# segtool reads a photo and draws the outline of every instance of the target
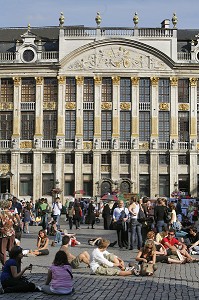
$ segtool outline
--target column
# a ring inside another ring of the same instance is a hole
[[[170,111],[170,115],[171,113],[170,120],[170,138],[172,142],[173,146],[172,147],[176,149],[178,148],[178,78],[174,77],[172,77],[170,78],[171,88],[171,92]]]
[[[59,188],[63,191],[60,195],[60,198],[63,204],[64,204],[64,180],[65,182],[64,176],[64,172],[65,158],[65,154],[64,150],[60,149],[56,149],[56,165],[55,176],[55,180],[58,180],[59,182]]]
[[[33,149],[33,185],[33,200],[38,199],[41,197],[42,193],[42,168],[43,164],[42,155],[42,150],[40,149]]]
[[[43,77],[35,77],[36,83],[36,93],[35,112],[35,133],[34,137],[35,145],[36,148],[42,148],[43,129],[43,81],[44,81]]]
[[[101,151],[97,150],[94,149],[93,152],[93,195],[99,195],[99,181],[101,178]]]
[[[65,96],[66,82],[66,78],[63,76],[58,76],[58,105],[57,112],[58,116],[57,133],[57,138],[60,142],[60,138],[62,140],[62,144],[64,144],[65,136]]]

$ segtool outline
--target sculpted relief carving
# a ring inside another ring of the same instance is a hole
[[[90,51],[83,55],[80,55],[76,60],[72,61],[68,67],[69,70],[82,70],[82,71],[94,69],[132,69],[163,70],[168,69],[167,65],[159,59],[152,55],[147,55],[146,52],[136,49],[118,46],[110,46],[108,47],[102,47],[99,49],[95,49],[95,51]]]

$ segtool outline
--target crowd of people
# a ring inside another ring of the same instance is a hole
[[[0,258],[2,265],[1,281],[2,287],[2,293],[43,291],[48,294],[69,294],[74,293],[72,269],[79,268],[82,262],[90,269],[91,274],[114,276],[129,276],[133,275],[152,276],[157,269],[157,263],[182,264],[199,262],[193,255],[199,254],[199,233],[196,227],[198,219],[197,215],[198,207],[191,202],[187,210],[187,216],[183,215],[180,198],[177,203],[173,202],[167,204],[166,199],[159,197],[153,207],[148,197],[143,197],[142,202],[133,196],[128,206],[121,199],[112,205],[106,203],[101,211],[105,230],[110,229],[117,230],[117,241],[113,242],[100,237],[89,240],[89,244],[95,247],[90,255],[86,250],[75,256],[70,251],[71,243],[79,244],[76,235],[60,228],[60,220],[62,205],[59,198],[55,199],[50,213],[47,199],[41,199],[34,204],[30,202],[21,204],[15,197],[11,200],[5,200],[0,202]],[[20,243],[22,233],[29,234],[30,230],[29,225],[39,225],[43,228],[38,232],[36,249],[28,251],[32,256],[49,255],[49,236],[54,235],[51,246],[59,245],[59,249],[56,254],[52,264],[49,268],[45,285],[40,287],[29,281],[24,275],[27,270],[31,270],[32,264],[21,269],[21,262],[24,253]],[[92,199],[89,203],[76,200],[74,202],[70,202],[66,211],[66,219],[70,230],[74,227],[78,231],[83,222],[89,227],[94,228],[97,213],[101,212]],[[137,249],[136,262],[130,261],[126,266],[123,259],[108,251],[118,243],[119,249],[125,248],[130,250]],[[10,255],[7,261],[7,250]]]

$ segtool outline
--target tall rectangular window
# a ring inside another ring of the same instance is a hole
[[[75,77],[67,77],[66,80],[66,86],[65,101],[68,102],[76,102],[76,81]]]
[[[104,102],[112,102],[112,79],[109,77],[105,78],[102,78],[102,97],[101,101]]]
[[[121,78],[120,81],[120,102],[131,102],[131,89],[132,91],[131,85],[132,87],[131,83],[131,79],[129,78]]]
[[[85,77],[84,80],[83,97],[83,101],[86,102],[94,102],[94,80],[93,78]]]
[[[71,111],[67,110],[65,113],[65,139],[69,141],[73,141],[75,140],[76,124],[76,112],[72,110]]]
[[[43,164],[55,164],[56,160],[55,153],[43,153],[42,158]]]
[[[86,142],[87,141],[93,140],[94,130],[94,111],[84,111],[83,114],[83,138]]]
[[[14,94],[14,87],[13,80],[9,78],[10,79],[6,79],[2,78],[1,81],[1,99],[0,101],[3,102],[13,102]]]
[[[179,79],[178,82],[178,102],[181,103],[189,103],[189,80],[187,79]]]
[[[102,154],[101,157],[101,164],[106,164],[110,165],[111,163],[111,154],[109,153],[105,153],[107,154]]]
[[[144,154],[139,154],[139,164],[148,164],[149,166],[150,162],[150,154],[148,153]]]
[[[57,127],[57,115],[56,111],[44,111],[43,114],[43,136],[44,140],[54,140],[56,139]]]
[[[20,164],[32,164],[33,162],[33,154],[31,153],[23,153],[21,154],[20,155]]]
[[[130,164],[131,160],[131,157],[129,153],[125,153],[127,154],[120,154],[120,164]]]
[[[102,111],[101,116],[101,137],[102,141],[111,141],[112,131],[112,112],[110,111]]]
[[[160,78],[158,83],[159,91],[159,102],[162,103],[169,103],[170,101],[170,80],[165,78]]]
[[[75,153],[66,153],[65,156],[65,164],[74,164],[75,162]]]
[[[93,164],[93,154],[91,153],[87,153],[83,154],[83,164]]]
[[[143,175],[139,175],[139,195],[142,196],[149,196],[150,194],[150,175],[146,174],[141,174]]]
[[[159,154],[159,164],[162,165],[169,165],[170,163],[170,156],[167,154]]]
[[[131,139],[131,112],[129,111],[121,111],[120,114],[120,141],[130,141]]]
[[[169,175],[163,174],[165,175],[159,175],[159,196],[163,196],[168,197],[170,196],[170,184],[169,179],[170,181]]]
[[[33,175],[31,174],[21,174],[20,177],[19,188],[20,196],[32,196],[33,194]]]
[[[142,141],[150,141],[150,112],[146,111],[140,111],[139,114],[139,140]]]
[[[33,112],[21,112],[21,139],[24,140],[33,140],[35,131],[35,113]]]
[[[189,112],[178,112],[178,132],[179,142],[188,142],[189,140]]]
[[[11,162],[11,154],[9,153],[7,154],[0,154],[0,164],[10,164]]]
[[[58,98],[58,83],[56,78],[44,78],[44,94],[43,101],[46,102],[57,102]]]
[[[13,113],[11,112],[0,112],[0,140],[11,140],[13,128]]]
[[[36,86],[35,79],[33,78],[22,78],[21,83],[21,102],[35,102],[36,96]]]
[[[139,102],[150,102],[150,79],[148,78],[140,78],[139,83]]]
[[[42,177],[42,195],[51,195],[51,191],[54,187],[54,175],[52,174],[43,174]]]
[[[159,111],[159,129],[158,127],[159,133],[159,141],[162,142],[169,142],[170,138],[170,113],[166,111]]]

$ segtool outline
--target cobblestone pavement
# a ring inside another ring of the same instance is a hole
[[[141,299],[158,300],[182,300],[199,300],[199,264],[195,263],[182,265],[169,265],[158,263],[158,269],[153,277],[138,277],[134,276],[122,277],[111,277],[91,275],[89,269],[82,264],[80,269],[73,270],[75,293],[69,296],[50,295],[46,295],[40,292],[35,293],[17,294],[6,294],[0,295],[0,299],[22,299],[26,300],[31,299],[65,299],[74,300],[78,299],[118,300],[116,299],[124,300],[129,299],[137,300]],[[49,256],[35,257],[31,256],[23,258],[23,266],[33,263],[33,269],[31,275],[27,270],[26,274],[31,280],[38,285],[44,284],[47,272],[47,268],[52,262],[55,254],[59,247],[50,247],[50,252]],[[102,223],[96,225],[94,229],[87,229],[87,225],[82,225],[81,230],[72,230],[77,233],[77,238],[82,244],[71,248],[71,252],[76,255],[85,250],[91,253],[93,247],[88,245],[87,240],[93,237],[102,236],[111,240],[112,242],[116,240],[116,235],[115,231],[103,230]],[[22,247],[25,249],[34,249],[36,241],[36,236],[40,227],[30,227],[30,234],[24,234],[22,240]],[[121,250],[116,246],[110,249],[110,251],[123,258],[126,263],[130,261],[135,261],[136,250]],[[64,220],[64,216],[62,216],[61,224],[61,228],[67,229],[68,225]]]

